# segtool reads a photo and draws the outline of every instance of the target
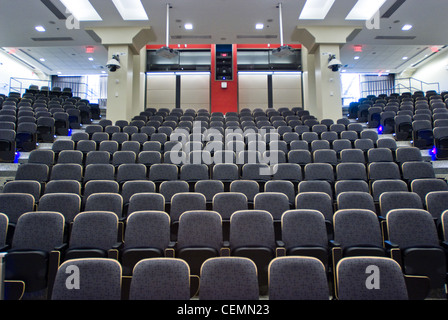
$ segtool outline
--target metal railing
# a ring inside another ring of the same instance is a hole
[[[409,77],[411,78],[399,78],[394,80],[394,85],[390,87],[390,80],[365,81],[360,83],[361,89],[361,96],[366,97],[370,95],[374,95],[385,94],[389,95],[393,93],[401,94],[407,92],[413,93],[417,91],[427,92],[425,91],[435,90],[436,92],[440,92],[440,84],[436,82],[432,83],[428,83],[415,78]]]

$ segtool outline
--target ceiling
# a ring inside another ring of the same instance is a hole
[[[79,74],[97,74],[106,70],[107,50],[96,36],[85,28],[100,26],[138,26],[151,28],[151,38],[147,43],[165,45],[166,27],[166,1],[156,0],[141,0],[149,17],[149,21],[124,21],[116,9],[111,0],[89,0],[102,18],[102,22],[81,22],[78,28],[71,28],[70,15],[60,0],[0,0],[0,8],[2,15],[0,22],[0,47],[37,69],[49,75],[54,74],[70,75]],[[448,20],[446,16],[447,0],[387,0],[380,10],[379,29],[368,27],[365,21],[346,21],[345,17],[358,0],[336,0],[325,20],[298,20],[306,0],[281,0],[284,38],[285,44],[300,44],[300,39],[297,35],[297,28],[312,25],[337,26],[361,26],[362,30],[341,48],[341,59],[347,72],[401,73],[409,67],[447,44],[446,35],[442,30],[448,30]],[[170,44],[251,43],[280,43],[278,0],[170,0]],[[413,24],[411,31],[401,31],[403,24]],[[34,27],[40,24],[46,28],[46,32],[37,32]],[[255,23],[264,23],[264,30],[255,30]],[[193,30],[186,30],[183,25],[188,22],[193,24]],[[355,45],[362,45],[362,52],[354,52]],[[86,53],[86,46],[93,46],[93,53]],[[353,58],[359,56],[358,61]]]

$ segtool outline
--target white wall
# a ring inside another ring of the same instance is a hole
[[[429,83],[438,82],[440,85],[440,91],[448,91],[448,53],[444,52],[439,54],[432,60],[418,68],[413,74],[412,77],[425,82]],[[427,90],[436,90],[433,85]],[[423,90],[426,91],[426,89]]]
[[[48,77],[41,75],[41,79],[33,70],[26,66],[7,54],[0,51],[0,94],[9,94],[10,90],[10,85],[16,89],[20,90],[20,86],[22,86],[22,90],[21,94],[23,94],[25,89],[29,88],[30,85],[33,84],[40,86],[44,86],[48,85],[48,81],[40,81],[43,79],[48,80]],[[20,78],[16,81],[10,81],[11,77]]]

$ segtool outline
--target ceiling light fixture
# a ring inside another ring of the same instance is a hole
[[[39,25],[40,26],[36,26],[35,29],[36,31],[41,32],[45,32],[46,30],[43,26]]]
[[[102,21],[102,19],[89,1],[90,0],[60,0],[71,14],[79,21]]]
[[[387,0],[359,0],[356,4],[352,9],[346,18],[346,20],[371,20],[374,16],[380,9],[386,1]]]
[[[115,6],[124,20],[149,20],[148,16],[140,0],[113,0],[113,2]]]
[[[402,27],[402,31],[408,31],[412,29],[414,27],[412,26],[413,25],[407,24]]]
[[[192,30],[193,29],[193,25],[190,23],[186,23],[184,26],[185,29],[188,30]]]
[[[255,26],[256,29],[259,30],[263,29],[264,28],[264,24],[260,23],[257,23]]]
[[[303,9],[299,17],[300,20],[324,20],[327,15],[329,11],[333,5],[335,1],[336,0],[307,0]]]
[[[94,61],[94,58],[93,57],[89,57],[88,60],[90,61]]]

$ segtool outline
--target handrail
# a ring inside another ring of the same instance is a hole
[[[440,83],[436,82],[430,83],[411,77],[407,78],[400,78],[394,79],[395,85],[387,89],[369,90],[363,90],[363,85],[370,83],[382,83],[389,82],[388,80],[370,81],[365,81],[360,83],[361,89],[361,95],[366,96],[373,93],[374,90],[375,92],[380,91],[385,91],[380,93],[386,94],[397,93],[401,94],[403,92],[411,92],[421,91],[425,92],[430,90],[434,90],[440,93]]]

